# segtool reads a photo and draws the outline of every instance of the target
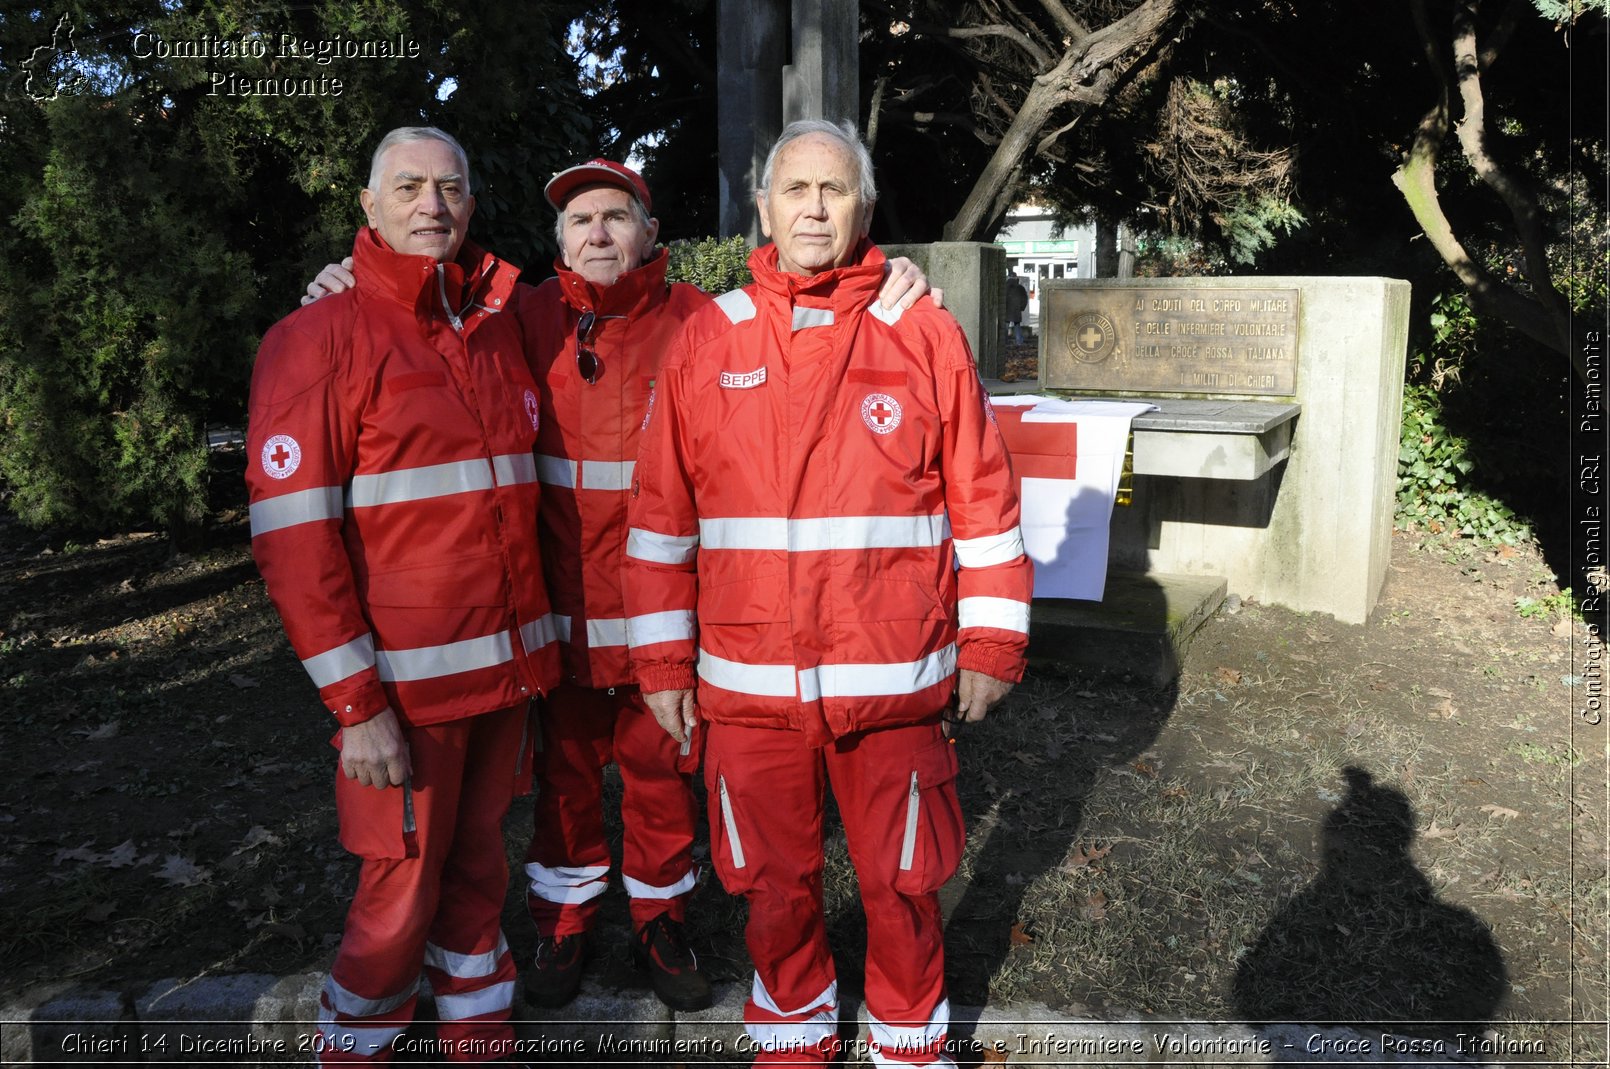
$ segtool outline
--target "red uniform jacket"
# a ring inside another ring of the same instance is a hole
[[[685,319],[712,299],[693,285],[665,283],[668,255],[662,250],[654,260],[622,275],[613,285],[601,288],[556,262],[557,276],[536,288],[517,286],[517,305],[534,374],[543,387],[536,459],[538,477],[544,485],[539,521],[547,583],[564,652],[565,678],[585,688],[630,684],[622,580],[627,534],[627,499],[648,398],[664,353]],[[603,369],[592,384],[577,371],[578,321],[588,311],[595,316],[587,341]]]
[[[539,491],[532,451],[540,414],[515,317],[505,314],[519,271],[466,243],[455,264],[395,253],[367,228],[355,241],[357,288],[302,308],[274,326],[263,339],[253,377],[247,447],[253,552],[290,639],[326,704],[344,726],[361,723],[389,704],[406,724],[430,724],[508,707],[557,683],[559,654],[535,540]]]
[[[902,314],[875,306],[885,258],[866,243],[856,264],[807,278],[778,271],[775,246],[762,247],[749,260],[756,283],[725,295],[691,318],[663,364],[636,473],[628,550],[628,630],[639,681],[646,691],[691,687],[697,661],[699,708],[712,721],[803,729],[813,744],[864,728],[915,721],[934,714],[951,698],[958,666],[1014,682],[1022,675],[1032,583],[1031,564],[1024,555],[1009,460],[962,332],[952,317],[924,300]]]

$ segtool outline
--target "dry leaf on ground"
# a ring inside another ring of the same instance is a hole
[[[207,881],[211,876],[210,870],[199,866],[189,859],[177,854],[170,854],[165,860],[163,866],[156,874],[161,879],[178,886],[188,887]]]
[[[1072,852],[1064,861],[1061,867],[1065,870],[1074,870],[1087,867],[1110,854],[1113,848],[1111,844],[1104,846],[1076,846]]]
[[[1513,819],[1517,818],[1519,814],[1516,810],[1490,803],[1479,806],[1480,810],[1487,813],[1494,818]]]
[[[1020,921],[1013,924],[1010,931],[1010,944],[1015,945],[1026,945],[1034,942],[1034,936],[1027,931],[1024,923]]]

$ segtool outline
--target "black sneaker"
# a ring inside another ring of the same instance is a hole
[[[590,940],[586,932],[568,936],[539,937],[533,963],[527,974],[525,984],[526,999],[533,1006],[541,1008],[559,1008],[571,1002],[579,990],[584,965],[589,954]]]
[[[648,970],[653,990],[662,1003],[677,1011],[695,1011],[709,1008],[714,1003],[710,982],[699,972],[696,956],[686,943],[682,924],[672,919],[668,913],[661,913],[638,930],[633,946],[633,957],[637,967]]]

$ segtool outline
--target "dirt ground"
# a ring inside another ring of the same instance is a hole
[[[1047,1004],[1069,1012],[1168,1019],[1383,1021],[1410,1035],[1489,1034],[1495,1044],[1529,1044],[1526,1060],[1604,1062],[1603,1022],[1606,1002],[1606,733],[1574,715],[1592,649],[1535,548],[1494,550],[1398,534],[1382,604],[1365,626],[1249,603],[1231,604],[1204,627],[1175,685],[1156,692],[1118,675],[1082,678],[1041,663],[999,712],[960,739],[962,795],[972,835],[962,872],[945,893],[951,997],[965,1004]],[[334,841],[331,725],[283,637],[249,555],[245,517],[237,512],[214,518],[202,549],[175,557],[163,537],[136,532],[75,544],[0,522],[0,902],[0,1005],[34,985],[62,982],[132,992],[163,976],[319,970],[329,959],[356,868]],[[745,977],[741,906],[711,882],[699,892],[690,927],[716,980]],[[828,909],[845,984],[854,989],[864,931],[841,834],[829,837]],[[611,893],[600,975],[626,986],[642,983],[624,964],[623,904]],[[507,933],[522,961],[532,941],[511,886]],[[510,815],[510,856],[519,859],[530,802]]]

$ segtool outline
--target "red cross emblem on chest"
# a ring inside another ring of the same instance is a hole
[[[865,398],[861,407],[861,417],[871,431],[881,435],[890,433],[898,427],[902,420],[902,407],[896,399],[886,394],[872,393]]]

